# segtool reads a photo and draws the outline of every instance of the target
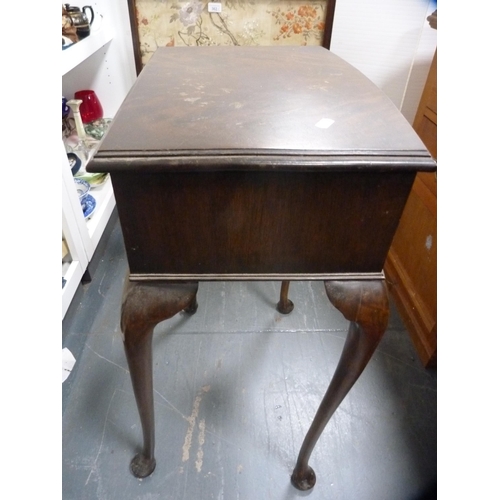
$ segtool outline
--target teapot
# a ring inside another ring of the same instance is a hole
[[[69,4],[65,4],[64,7],[66,11],[66,14],[70,17],[72,25],[76,28],[78,38],[80,39],[84,38],[90,34],[90,27],[94,19],[94,12],[92,7],[88,5],[81,8],[76,6],[72,6]],[[89,14],[86,13],[87,10]]]

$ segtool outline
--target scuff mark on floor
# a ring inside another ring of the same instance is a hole
[[[127,374],[129,374],[129,371],[127,369],[120,365],[116,363],[101,355],[91,348],[88,344],[89,343],[85,343],[85,346],[92,352],[100,358],[117,367],[124,371]]]
[[[109,420],[108,419],[111,406],[116,393],[116,389],[115,389],[110,399],[106,413],[104,421],[103,426],[101,437],[97,454],[91,467],[89,474],[85,483],[85,487],[89,482],[90,478],[93,473],[97,475],[99,486],[100,484],[100,474],[97,465],[98,460],[102,450],[105,433],[107,424]]]
[[[192,445],[192,439],[194,430],[199,412],[199,407],[204,393],[207,393],[210,389],[210,385],[205,385],[197,395],[194,401],[193,406],[192,412],[190,416],[186,418],[189,424],[182,449],[182,461],[185,462],[189,459],[190,453],[190,449]]]
[[[198,444],[197,459],[195,463],[196,468],[197,472],[201,472],[203,464],[203,446],[205,442],[205,420],[201,419],[199,423],[199,427]]]

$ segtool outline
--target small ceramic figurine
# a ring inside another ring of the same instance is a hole
[[[76,130],[79,139],[79,143],[75,150],[81,151],[84,155],[86,160],[88,159],[89,153],[89,147],[88,140],[90,139],[87,135],[84,128],[79,109],[82,101],[77,99],[72,99],[67,101],[67,105],[71,108],[75,122]]]
[[[86,139],[86,135],[83,123],[81,117],[79,109],[82,101],[77,99],[67,100],[67,105],[72,109],[75,122],[76,130],[79,138],[83,141]]]

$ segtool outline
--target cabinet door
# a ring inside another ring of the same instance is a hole
[[[413,125],[413,127],[424,143],[433,157],[437,159],[437,51],[436,49],[431,65],[428,77],[416,115]]]
[[[409,332],[422,363],[427,367],[437,366],[437,178],[435,173],[425,173],[421,172],[417,176],[403,213],[384,268],[396,306]],[[436,51],[413,126],[432,155],[437,159],[437,53]]]

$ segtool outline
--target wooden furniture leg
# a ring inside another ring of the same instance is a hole
[[[132,459],[130,466],[132,474],[136,477],[143,478],[151,474],[155,468],[156,462],[154,456],[154,415],[152,369],[152,351],[151,346],[153,329],[160,322],[173,316],[182,310],[195,311],[198,283],[132,282],[127,280],[124,291],[121,315],[121,326],[124,336],[124,345],[131,378],[143,432],[143,450]]]
[[[301,447],[295,468],[291,477],[292,484],[299,490],[310,490],[317,480],[314,471],[308,464],[309,459],[315,445],[323,430],[337,408],[361,374],[370,359],[387,327],[389,315],[389,305],[386,285],[384,280],[368,281],[325,281],[325,287],[329,301],[351,322],[345,344],[336,370],[330,384]]]
[[[195,294],[192,300],[188,306],[184,310],[184,312],[188,314],[192,314],[196,313],[197,309],[198,309],[198,305],[196,293]]]
[[[294,305],[292,301],[288,299],[288,293],[289,289],[290,281],[282,281],[280,293],[280,300],[277,305],[277,309],[280,313],[284,314],[288,314],[294,309]]]

